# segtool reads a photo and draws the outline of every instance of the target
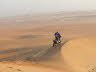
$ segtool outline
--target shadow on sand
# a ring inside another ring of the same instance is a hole
[[[50,47],[46,46],[48,47],[36,48],[21,48],[10,50],[8,50],[0,52],[0,54],[2,54],[6,53],[7,54],[8,53],[21,51],[24,53],[19,53],[15,55],[13,55],[6,57],[0,58],[0,61],[12,61],[10,62],[15,61],[24,61],[28,62],[26,61],[30,62],[35,61],[33,62],[40,61],[49,60],[51,56],[55,55],[56,53],[60,52],[60,51],[62,47],[67,41],[63,42],[65,43],[60,44],[55,47]]]
[[[17,39],[27,39],[39,37],[42,37],[44,35],[22,35],[24,36],[19,36],[15,38]]]

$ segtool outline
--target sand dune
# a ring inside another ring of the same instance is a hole
[[[65,72],[86,72],[91,65],[95,65],[95,46],[96,40],[95,42],[95,37],[87,38],[82,38],[85,37],[92,36],[96,36],[96,17],[95,12],[90,14],[85,12],[83,13],[76,13],[76,14],[72,12],[73,13],[60,13],[45,15],[34,16],[28,15],[21,16],[0,18],[0,62],[1,60],[0,67],[0,72],[15,72],[19,71],[24,72],[30,72],[28,71],[35,72],[61,72],[61,69],[63,72],[67,71]],[[52,44],[54,37],[54,32],[55,32],[58,31],[61,33],[62,37],[62,41],[63,44],[57,46],[55,49],[54,47],[53,49]],[[17,61],[25,66],[19,65],[21,66],[17,65]],[[66,40],[68,40],[70,41],[65,44]],[[29,64],[31,66],[27,66],[25,63]],[[8,63],[3,63],[6,61]],[[35,68],[33,64],[37,65],[35,66]],[[64,44],[63,48],[62,46]],[[40,67],[37,66],[40,65]],[[20,69],[18,68],[19,66],[20,68]]]
[[[73,72],[96,72],[96,37],[85,37],[87,38],[83,38],[71,40],[65,44],[62,48],[62,52],[61,50],[64,60],[65,63],[66,61],[68,68],[70,68],[70,71]]]
[[[1,58],[0,61],[5,61],[0,63],[1,68],[0,69],[1,72],[8,72],[12,71],[16,72],[20,71],[18,72],[27,72],[27,71],[31,72],[35,71],[36,72],[43,72],[41,71],[48,72],[96,72],[96,43],[95,45],[96,41],[96,37],[84,37],[86,38],[82,37],[84,38],[77,38],[64,43],[64,46],[62,43],[62,45],[58,45],[58,46],[54,48],[53,47],[33,48],[35,49],[31,48],[27,49],[26,48],[16,49],[18,50],[14,49],[12,51],[12,49],[4,51],[1,51],[0,54],[10,53],[13,52],[13,53],[15,52],[19,53],[15,55],[11,54],[13,56],[4,57],[6,58]],[[22,51],[20,54],[19,51],[20,51],[22,50]],[[61,46],[63,45],[63,47]],[[22,53],[23,52],[25,53]],[[5,62],[6,61],[8,62]]]

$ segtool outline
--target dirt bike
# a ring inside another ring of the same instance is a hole
[[[53,47],[57,46],[57,45],[61,44],[61,40],[59,38],[55,38],[57,39],[53,40]]]

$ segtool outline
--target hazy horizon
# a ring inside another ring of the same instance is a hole
[[[0,0],[0,16],[14,16],[20,14],[27,14],[42,13],[49,13],[63,11],[85,11],[89,10],[87,11],[96,10],[96,3],[95,5],[96,1],[94,0],[70,0],[72,1],[68,0],[67,1],[65,0]]]

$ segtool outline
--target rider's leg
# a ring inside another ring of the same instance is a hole
[[[61,43],[61,40],[59,36],[59,43]]]
[[[59,43],[59,37],[57,37],[57,43]]]
[[[54,41],[53,39],[53,47],[56,46],[57,42],[56,38]]]
[[[54,37],[56,38],[54,39],[58,41],[58,37]]]

